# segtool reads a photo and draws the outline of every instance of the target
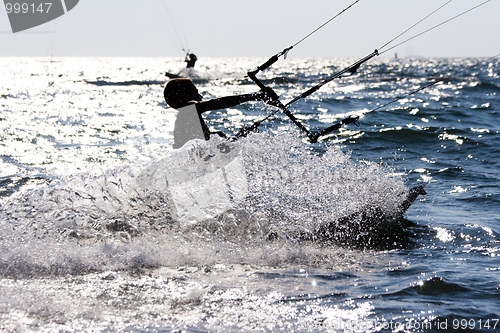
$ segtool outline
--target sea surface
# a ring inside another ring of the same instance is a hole
[[[234,142],[216,138],[207,142],[197,141],[178,151],[171,149],[176,111],[167,106],[162,95],[167,71],[192,77],[204,99],[259,91],[257,86],[245,74],[267,60],[255,58],[199,58],[194,70],[184,70],[182,58],[0,58],[0,331],[19,332],[500,332],[500,59],[494,59],[460,72],[484,59],[373,58],[355,73],[333,81],[311,96],[290,105],[290,111],[314,133],[349,116],[359,116],[359,126],[351,122],[313,145],[281,111],[261,123],[260,130]],[[258,76],[286,102],[359,59],[345,58],[284,58]],[[428,195],[419,196],[402,218],[386,222],[398,225],[399,234],[356,233],[357,220],[345,226],[342,236],[330,241],[302,240],[298,235],[372,206],[390,214],[399,205],[404,192],[423,184]],[[276,110],[258,101],[204,114],[208,125],[231,136]],[[440,79],[444,81],[377,110],[385,104]],[[227,151],[234,153],[234,163],[222,162]],[[204,208],[193,213],[189,199]],[[203,170],[203,163],[222,163]]]

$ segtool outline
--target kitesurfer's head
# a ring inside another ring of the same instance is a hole
[[[177,109],[186,106],[189,102],[194,101],[201,101],[202,98],[193,82],[189,79],[185,78],[179,78],[170,80],[165,87],[164,92],[164,96],[165,100],[170,107]]]

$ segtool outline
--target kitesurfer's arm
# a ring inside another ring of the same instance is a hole
[[[196,104],[196,107],[199,113],[201,113],[212,110],[215,110],[233,107],[242,103],[252,101],[263,101],[267,103],[272,104],[274,100],[278,100],[278,97],[271,88],[266,90],[255,93],[223,97],[219,98],[215,98],[210,100],[205,101],[201,101]]]

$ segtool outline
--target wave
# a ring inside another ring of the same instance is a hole
[[[51,182],[51,179],[39,176],[31,177],[12,176],[10,177],[0,177],[0,198],[9,196],[18,191],[22,188],[43,185],[45,185]]]
[[[444,279],[440,277],[433,277],[426,281],[416,285],[409,288],[408,291],[415,292],[422,295],[436,295],[443,294],[464,293],[471,292],[470,289],[457,283],[448,282]]]
[[[140,80],[118,81],[110,81],[100,80],[94,81],[88,80],[84,80],[86,83],[98,86],[122,86],[143,85],[162,85],[166,83],[166,79],[165,81],[153,80]]]

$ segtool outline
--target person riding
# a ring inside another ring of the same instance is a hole
[[[192,53],[188,53],[185,58],[185,61],[187,64],[186,68],[192,68],[194,67],[197,60],[197,59],[196,55]]]
[[[204,112],[232,107],[250,101],[263,101],[271,105],[275,105],[278,100],[278,96],[270,88],[254,93],[222,97],[204,101],[199,93],[197,88],[191,80],[186,78],[171,79],[164,88],[164,97],[167,104],[178,111],[174,129],[174,140],[173,149],[181,148],[187,142],[194,139],[202,139],[209,140],[211,134],[215,134],[225,137],[224,133],[220,132],[211,132],[205,122],[202,116]]]

